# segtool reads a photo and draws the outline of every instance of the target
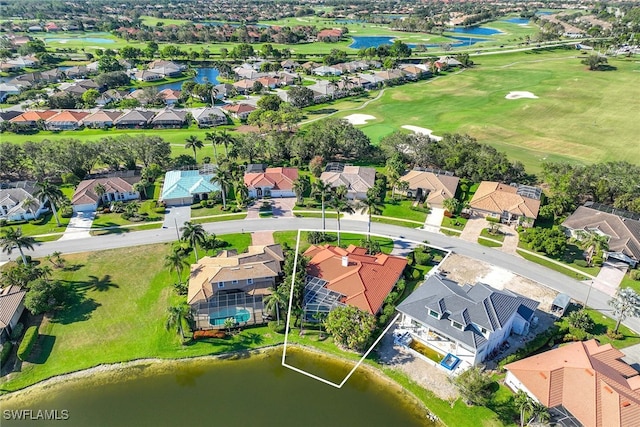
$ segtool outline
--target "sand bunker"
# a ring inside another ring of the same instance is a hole
[[[366,124],[368,120],[372,120],[377,119],[373,116],[364,114],[353,114],[345,117],[343,118],[353,125],[362,125]]]
[[[437,141],[439,141],[443,138],[432,134],[433,131],[429,129],[411,125],[403,125],[402,128],[405,129],[412,131],[416,133],[426,135],[433,139]]]
[[[535,99],[539,98],[532,93],[527,91],[511,91],[510,93],[505,96],[505,98],[511,100],[516,99],[529,98],[531,99]]]

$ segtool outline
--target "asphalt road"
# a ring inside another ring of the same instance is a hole
[[[418,229],[407,228],[373,222],[371,232],[397,238],[402,237],[410,240],[421,241],[427,240],[432,245],[475,259],[495,265],[540,283],[554,290],[568,294],[576,301],[584,301],[590,288],[582,283],[555,271],[512,255],[460,239]],[[177,237],[176,229],[172,228],[147,230],[62,241],[47,242],[36,246],[34,251],[27,252],[34,257],[43,257],[56,251],[64,253],[74,253],[143,245],[175,241]],[[261,219],[216,222],[203,224],[205,230],[219,235],[231,233],[260,231],[267,230],[272,231],[306,229],[316,229],[321,227],[321,218],[265,218]],[[588,306],[610,315],[611,310],[607,303],[611,297],[593,288],[589,295]],[[342,220],[341,227],[343,231],[367,231],[367,222]],[[635,331],[640,331],[640,318],[626,319],[623,323]],[[332,231],[336,230],[336,221],[327,219],[327,230]],[[3,252],[0,256],[0,262],[9,259]],[[17,251],[13,252],[12,259],[18,257]]]

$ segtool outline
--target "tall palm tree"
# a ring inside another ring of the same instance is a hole
[[[141,180],[137,182],[133,185],[133,189],[140,194],[143,194],[146,199],[147,197],[147,186],[149,185],[149,181],[146,180],[148,179],[142,178]]]
[[[171,253],[165,256],[165,261],[164,265],[170,269],[170,271],[175,271],[178,277],[178,283],[181,287],[182,283],[182,272],[190,265],[187,261],[186,256],[183,251],[173,250]]]
[[[326,183],[319,179],[314,182],[313,186],[313,190],[312,192],[314,196],[319,195],[321,198],[322,220],[322,224],[323,232],[326,228],[325,207],[325,203],[330,196],[332,192],[332,188],[330,184]]]
[[[244,205],[245,200],[248,198],[249,191],[248,188],[245,183],[242,180],[237,182],[236,187],[235,195],[238,209],[239,208],[240,210]]]
[[[337,215],[336,220],[337,218],[337,243],[340,247],[340,232],[341,228],[340,221],[340,217],[341,213],[354,213],[354,210],[351,204],[344,199],[337,198],[333,198],[330,204],[332,208],[336,211]]]
[[[34,208],[38,208],[38,203],[35,198],[31,197],[25,197],[25,198],[22,203],[23,208],[35,216]]]
[[[525,420],[528,418],[527,414],[531,412],[533,409],[535,401],[525,392],[520,389],[515,396],[513,401],[520,414],[520,427],[524,427]]]
[[[296,195],[297,200],[300,204],[303,200],[304,193],[310,188],[310,178],[306,175],[302,175],[297,178],[293,183],[293,189]]]
[[[7,229],[2,230],[0,237],[0,246],[4,252],[10,255],[15,247],[18,249],[22,258],[24,265],[27,265],[28,263],[23,251],[23,248],[33,250],[34,248],[35,240],[31,237],[23,235],[21,227],[16,228],[10,227]]]
[[[280,324],[280,307],[286,307],[288,302],[288,296],[282,291],[286,288],[283,285],[275,289],[271,288],[266,289],[271,293],[264,296],[263,302],[265,310],[272,313],[275,311],[278,325]]]
[[[185,303],[181,303],[173,306],[168,307],[168,315],[167,320],[165,326],[167,330],[174,328],[176,328],[181,337],[181,341],[184,342],[184,331],[182,327],[182,319],[190,319],[191,313],[189,305]]]
[[[59,187],[55,186],[45,179],[45,180],[36,182],[36,188],[34,192],[34,196],[41,202],[43,203],[48,200],[50,204],[53,213],[56,220],[57,226],[60,227],[61,225],[58,215],[57,216],[56,204],[60,202],[64,197],[62,192]]]
[[[220,164],[219,163],[217,152],[217,147],[216,147],[219,142],[219,136],[217,133],[213,132],[207,132],[206,131],[204,140],[211,142],[213,147],[214,153],[214,157],[216,164]]]
[[[598,255],[602,251],[608,250],[609,236],[598,233],[594,231],[590,231],[578,230],[578,239],[580,243],[581,248],[586,250],[589,255],[589,259],[590,263],[594,255]]]
[[[234,139],[232,135],[228,134],[226,130],[222,130],[222,131],[219,136],[220,138],[220,142],[224,145],[225,151],[225,155],[228,159],[229,156],[228,145],[233,143]]]
[[[372,215],[380,215],[384,209],[384,205],[380,203],[376,190],[374,188],[370,188],[367,192],[367,196],[366,199],[359,202],[359,207],[362,214],[368,213],[368,233],[367,238],[370,242],[371,237],[370,234],[371,227]]]
[[[202,141],[198,139],[198,137],[194,135],[190,135],[190,136],[186,138],[185,149],[192,149],[194,154],[194,158],[197,164],[197,149],[200,149],[204,147],[204,145]]]
[[[335,188],[335,194],[336,198],[343,200],[346,200],[348,192],[348,188],[344,184]]]
[[[223,209],[227,210],[226,209],[226,195],[231,184],[232,180],[231,171],[225,167],[218,167],[215,174],[211,179],[210,182],[220,185],[223,204]]]
[[[617,334],[621,322],[630,316],[633,317],[640,317],[640,296],[631,288],[623,288],[617,290],[614,297],[607,303],[613,308],[613,314],[617,320],[616,325],[614,330],[614,334]]]
[[[102,184],[98,183],[100,184],[95,185],[94,188],[95,193],[100,197],[100,203],[101,205],[103,201],[103,197],[106,192],[106,187]]]
[[[455,214],[458,209],[460,205],[460,201],[454,198],[448,198],[443,201],[443,207],[452,214],[456,215]]]
[[[198,261],[198,257],[197,246],[203,244],[206,238],[206,233],[201,224],[193,223],[189,221],[184,223],[184,226],[179,229],[182,233],[182,240],[187,241],[194,250],[196,264]]]

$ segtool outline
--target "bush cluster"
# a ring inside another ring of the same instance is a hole
[[[4,365],[7,361],[11,352],[13,345],[9,340],[2,345],[2,349],[0,351],[0,365]]]
[[[39,335],[37,326],[30,326],[27,330],[22,341],[19,346],[17,353],[18,358],[23,361],[29,356],[37,340]]]
[[[524,347],[518,350],[514,353],[506,357],[499,362],[499,368],[503,369],[505,365],[527,357],[547,345],[552,346],[555,342],[555,338],[558,333],[558,328],[555,326],[538,335],[524,346]]]
[[[282,321],[281,321],[279,326],[278,322],[274,320],[268,322],[268,325],[269,329],[275,332],[280,334],[284,334],[285,332],[286,326],[286,322]]]
[[[630,272],[630,277],[633,281],[634,280],[640,281],[640,270],[634,270]]]

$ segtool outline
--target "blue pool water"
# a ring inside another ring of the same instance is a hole
[[[352,36],[353,42],[349,47],[355,49],[359,49],[373,47],[377,47],[383,44],[393,44],[394,37],[382,36]],[[462,47],[471,46],[477,43],[488,41],[482,38],[451,36],[448,42],[453,47]],[[442,43],[427,43],[421,44],[428,48],[436,48],[440,47]],[[412,44],[408,44],[409,47],[414,48],[418,45],[414,43]]]
[[[513,18],[505,20],[504,21],[504,22],[521,25],[529,24],[530,23],[530,19],[526,18]]]
[[[115,43],[115,41],[111,39],[102,38],[94,37],[81,37],[77,38],[44,38],[45,43],[50,42],[78,41],[100,44],[108,44]]]
[[[440,363],[440,365],[451,371],[453,370],[460,361],[460,359],[456,356],[450,353],[448,353],[445,357]]]
[[[193,80],[198,83],[202,84],[206,81],[210,82],[214,84],[219,84],[217,77],[219,76],[219,71],[215,68],[198,68],[196,77]],[[166,89],[180,90],[184,82],[189,80],[182,80],[184,81],[173,82],[155,86],[159,91]]]
[[[454,33],[475,35],[479,35],[488,36],[498,34],[502,32],[494,28],[483,27],[456,27],[451,30],[447,30]]]
[[[224,324],[225,319],[230,318],[230,317],[235,319],[236,323],[247,322],[251,317],[249,311],[243,308],[229,307],[210,314],[210,324],[216,326],[220,326]]]

